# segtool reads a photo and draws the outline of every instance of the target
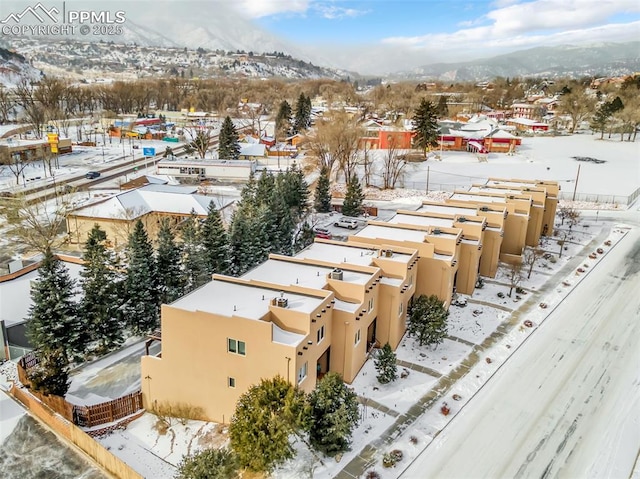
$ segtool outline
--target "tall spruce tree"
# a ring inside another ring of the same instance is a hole
[[[97,223],[88,234],[84,254],[84,269],[80,272],[83,295],[80,305],[80,315],[92,337],[98,344],[98,353],[103,354],[119,345],[123,341],[122,320],[120,311],[122,279],[116,267],[115,256],[106,246],[107,234]]]
[[[364,196],[360,183],[356,175],[352,175],[347,184],[347,188],[343,204],[342,213],[346,216],[356,217],[361,215],[363,211],[362,202],[363,204]]]
[[[61,349],[57,349],[50,351],[41,353],[39,357],[40,361],[36,366],[28,370],[27,374],[33,389],[47,395],[53,394],[61,397],[65,396],[70,386],[69,373],[69,364],[65,352]]]
[[[295,226],[291,214],[291,210],[285,202],[282,196],[277,190],[273,190],[265,211],[265,228],[267,228],[270,245],[269,251],[276,254],[291,255],[293,246],[293,237]]]
[[[309,127],[310,123],[310,107],[309,109],[310,102],[307,102],[307,97],[301,92],[296,103],[295,111],[294,128],[294,132],[298,133],[304,131]]]
[[[27,335],[34,347],[46,356],[57,350],[64,356],[64,360],[68,362],[73,355],[82,353],[86,347],[87,331],[78,321],[77,310],[77,305],[74,301],[74,282],[70,277],[67,269],[63,263],[53,255],[50,249],[46,249],[42,262],[38,270],[39,274],[31,289],[32,306],[30,307],[26,329]]]
[[[309,424],[309,409],[304,392],[296,388],[281,377],[261,380],[260,384],[250,387],[248,391],[241,395],[236,404],[236,409],[229,426],[229,435],[231,447],[237,456],[241,466],[257,472],[271,472],[274,467],[295,456],[295,452],[288,438],[293,434],[299,434],[307,429]]]
[[[309,189],[302,171],[295,162],[285,173],[279,174],[276,181],[278,189],[288,207],[292,209],[294,221],[299,222],[304,216],[308,210],[309,204]]]
[[[380,352],[377,358],[374,362],[375,369],[378,372],[377,379],[382,385],[397,380],[397,373],[396,356],[389,343],[386,343]]]
[[[307,221],[303,221],[295,235],[294,242],[294,254],[300,251],[310,245],[314,242],[315,234],[312,228]]]
[[[240,147],[238,142],[239,138],[238,133],[230,117],[226,116],[223,122],[219,136],[218,153],[219,158],[225,160],[238,160],[240,152]]]
[[[184,294],[185,290],[185,282],[182,261],[182,251],[180,245],[177,244],[174,231],[167,217],[161,220],[157,241],[157,252],[156,261],[158,277],[158,289],[161,303],[166,304],[173,302]]]
[[[436,109],[433,103],[423,98],[415,112],[413,119],[413,131],[415,135],[413,141],[414,147],[423,150],[425,159],[427,155],[428,148],[433,147],[438,145],[437,139],[439,127],[437,121]]]
[[[211,279],[207,272],[207,265],[203,247],[200,239],[199,222],[194,210],[190,216],[183,222],[182,229],[182,257],[184,276],[185,292],[192,291],[206,283]]]
[[[309,437],[311,445],[316,449],[330,456],[347,451],[349,447],[353,430],[357,424],[359,417],[357,394],[351,389],[347,387],[340,376],[336,373],[330,372],[323,377],[309,396],[309,402],[311,406],[311,424]]]
[[[275,122],[275,126],[276,134],[288,135],[291,130],[291,122],[292,110],[290,104],[284,99],[279,106],[278,112],[276,116]]]
[[[129,237],[126,250],[127,266],[124,293],[125,301],[123,305],[124,318],[134,333],[148,333],[159,326],[159,300],[157,270],[153,247],[141,220],[138,220],[135,224],[134,228]]]
[[[314,206],[318,213],[328,213],[331,209],[331,200],[330,185],[329,172],[327,167],[323,166],[320,172],[315,191]]]
[[[259,178],[256,184],[254,198],[256,204],[267,204],[270,200],[271,196],[276,188],[276,182],[275,178],[271,172],[265,169],[261,173]]]
[[[208,210],[207,217],[202,224],[201,229],[200,236],[203,248],[203,252],[207,273],[209,276],[215,273],[220,274],[228,274],[230,269],[230,263],[229,241],[226,229],[225,229],[220,212],[212,201],[209,205]]]

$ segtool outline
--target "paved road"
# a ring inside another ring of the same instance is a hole
[[[536,332],[407,469],[401,478],[498,478],[553,477],[572,478],[629,477],[640,452],[640,274],[640,231],[636,228],[627,235],[547,319]]]

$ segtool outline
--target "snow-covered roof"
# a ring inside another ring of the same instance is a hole
[[[32,303],[30,294],[31,290],[31,281],[37,279],[39,275],[38,269],[31,272],[11,280],[0,283],[0,320],[4,320],[7,327],[25,321]],[[69,276],[74,280],[79,280],[82,266],[74,263],[64,262],[69,272]]]
[[[494,202],[501,203],[506,203],[506,199],[504,197],[494,196],[486,196],[470,194],[460,193],[455,193],[449,198],[452,200],[469,201],[490,203]]]
[[[305,335],[284,330],[279,327],[274,323],[272,323],[272,340],[273,342],[287,345],[295,347],[301,343],[305,339]]]
[[[147,186],[121,193],[105,201],[79,208],[73,211],[70,215],[96,218],[113,219],[134,219],[152,212],[182,215],[187,215],[194,211],[196,215],[206,216],[210,202],[214,202],[217,209],[221,209],[230,204],[231,200],[222,201],[218,198],[202,195],[192,194],[193,189],[189,187],[178,187],[166,185],[147,185]]]
[[[513,135],[502,129],[498,129],[494,131],[489,135],[489,136],[493,138],[510,139],[516,139],[517,137]]]
[[[171,304],[172,308],[193,312],[198,311],[229,317],[236,316],[250,319],[259,320],[268,314],[272,298],[281,297],[281,291],[276,288],[272,289],[216,279],[215,279]],[[282,296],[288,300],[287,309],[310,314],[326,302],[325,298],[286,292]]]
[[[353,303],[335,299],[334,309],[351,313],[355,313],[358,309],[360,307],[360,303]]]
[[[353,236],[358,237],[375,238],[422,243],[425,241],[426,231],[422,231],[410,229],[389,227],[378,225],[368,225],[362,230]]]
[[[513,123],[520,124],[526,126],[548,126],[544,123],[541,123],[537,121],[531,119],[525,118],[512,118],[506,121],[510,122],[508,123]]]
[[[379,248],[367,248],[352,246],[345,246],[336,244],[316,242],[300,252],[294,257],[299,258],[303,258],[313,260],[320,260],[338,263],[348,263],[367,266],[372,265],[374,259],[378,257]],[[411,255],[407,254],[394,252],[393,256],[384,258],[385,260],[396,261],[406,264],[411,260]]]
[[[397,214],[386,222],[396,224],[405,224],[425,226],[444,227],[453,227],[454,219],[432,217],[417,215]]]
[[[240,143],[240,156],[255,156],[264,157],[266,154],[266,145],[259,143],[245,143],[247,144]]]
[[[297,285],[314,289],[323,289],[327,283],[327,275],[334,269],[330,267],[305,264],[276,259],[269,259],[241,277],[250,281],[251,279],[285,285]],[[342,281],[361,285],[365,285],[371,278],[372,274],[357,272],[342,268],[343,272],[343,277]]]
[[[426,204],[428,205],[423,205],[417,210],[418,212],[439,213],[455,215],[461,215],[459,214],[467,215],[476,216],[476,208],[443,204],[441,205],[436,205]]]

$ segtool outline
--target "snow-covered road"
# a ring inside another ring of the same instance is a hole
[[[558,307],[500,370],[402,474],[402,478],[549,477],[602,477],[629,478],[640,450],[640,296],[640,230],[632,230]]]

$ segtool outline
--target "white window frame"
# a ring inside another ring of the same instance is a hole
[[[369,300],[369,303],[368,312],[371,312],[373,310],[374,304],[374,299],[372,296]]]
[[[307,378],[308,374],[308,362],[305,362],[302,367],[298,369],[297,374],[297,383],[299,384],[301,383]]]
[[[358,329],[355,334],[354,341],[354,345],[360,344],[359,343],[361,339],[361,331],[362,330]]]
[[[227,338],[227,352],[238,355],[242,356],[246,356],[246,342],[232,338]],[[233,348],[231,347],[233,342]]]
[[[399,305],[399,315],[400,317],[403,313],[404,311],[404,303],[401,301]]]
[[[323,325],[318,329],[317,334],[317,342],[318,344],[322,342],[325,337],[325,325]]]

